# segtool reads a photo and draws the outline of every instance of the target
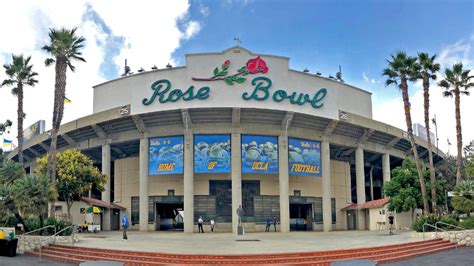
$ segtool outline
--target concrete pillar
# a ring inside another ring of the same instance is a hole
[[[139,156],[139,231],[148,231],[148,201],[149,197],[148,192],[148,152],[149,140],[146,134],[140,139]]]
[[[193,138],[192,131],[184,135],[184,200],[184,232],[189,233],[193,233],[194,229],[194,177],[193,154]]]
[[[105,185],[104,191],[102,193],[102,200],[110,204],[111,200],[111,153],[110,144],[106,143],[106,144],[102,145],[102,174],[107,176],[107,181]],[[103,219],[102,230],[111,230],[111,211],[110,209],[106,209],[103,214]]]
[[[323,220],[323,226],[324,232],[328,232],[332,230],[332,222],[331,199],[331,193],[332,189],[331,189],[330,154],[330,146],[328,141],[323,141],[321,144],[322,180],[322,193],[323,199],[322,197]]]
[[[238,208],[242,203],[242,190],[241,167],[241,133],[233,133],[231,137],[231,171],[232,185],[231,183],[232,189],[232,232],[236,234],[238,225],[238,217],[236,213]]]
[[[355,154],[356,168],[356,183],[357,199],[357,203],[358,205],[362,204],[366,202],[365,189],[365,182],[364,159],[364,152],[362,148],[358,147],[356,150]],[[358,229],[361,230],[365,230],[365,210],[359,210],[358,213]]]
[[[289,232],[290,228],[289,203],[289,182],[288,159],[288,137],[282,134],[279,138],[279,143],[278,147],[279,151],[279,173],[280,207],[280,232]]]
[[[384,186],[386,182],[390,181],[391,177],[390,166],[390,156],[388,153],[384,153],[382,157],[382,162],[383,176],[383,180]]]

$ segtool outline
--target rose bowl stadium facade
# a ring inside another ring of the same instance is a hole
[[[88,203],[104,208],[101,221],[104,230],[118,229],[120,213],[124,212],[130,217],[132,228],[142,231],[181,229],[185,232],[197,232],[197,219],[202,216],[205,222],[214,219],[221,231],[236,231],[238,223],[237,208],[243,207],[242,221],[245,231],[264,231],[267,220],[278,220],[277,230],[284,232],[292,230],[337,230],[366,229],[369,221],[365,210],[346,207],[382,198],[383,183],[390,180],[390,169],[401,164],[402,159],[412,156],[410,143],[402,130],[372,119],[371,93],[337,80],[289,69],[289,58],[271,55],[255,54],[237,45],[222,52],[186,55],[186,66],[160,69],[129,75],[94,86],[93,114],[62,125],[58,139],[58,150],[74,148],[87,153],[109,178],[103,193],[93,193],[95,199],[88,198]],[[49,149],[50,138],[47,132],[30,139],[24,146],[26,165],[31,172],[35,167],[35,158],[44,156]],[[428,154],[426,141],[416,138],[420,158],[427,160]],[[16,149],[7,156],[15,160],[17,156]],[[442,160],[442,155],[434,154],[435,161]],[[74,223],[81,223],[83,218],[75,218]],[[80,211],[73,209],[73,217]]]

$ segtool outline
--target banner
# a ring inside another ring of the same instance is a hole
[[[45,121],[43,120],[39,120],[27,128],[23,131],[23,143],[25,143],[29,140],[35,136],[42,134],[45,130]]]
[[[289,138],[288,143],[289,175],[301,175],[308,176],[321,177],[321,155],[320,142],[316,141],[301,139],[293,138]]]
[[[231,173],[231,144],[230,135],[194,135],[194,173]]]
[[[183,143],[184,141],[183,136],[176,136],[172,137],[167,137],[149,138],[149,175],[181,174],[183,173],[183,155],[184,157]]]
[[[274,136],[250,135],[242,135],[242,173],[276,174],[278,174],[278,138]]]

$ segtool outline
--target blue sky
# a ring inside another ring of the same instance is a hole
[[[372,84],[364,80],[362,72],[370,79],[382,81],[381,73],[390,54],[401,49],[413,55],[418,51],[437,53],[445,46],[456,41],[469,38],[474,32],[473,22],[474,6],[472,1],[426,1],[311,1],[307,0],[285,1],[191,1],[190,16],[202,21],[202,29],[195,37],[181,46],[173,55],[183,62],[185,53],[223,50],[235,44],[233,37],[237,35],[241,37],[243,47],[257,53],[275,54],[290,57],[290,67],[301,71],[306,67],[312,72],[321,71],[324,75],[335,74],[341,64],[345,81],[349,83],[375,92],[377,97],[390,97],[395,89],[387,89],[380,83]],[[201,11],[204,5],[209,9],[207,17]]]

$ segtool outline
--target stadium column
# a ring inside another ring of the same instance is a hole
[[[107,181],[105,185],[104,190],[102,193],[102,200],[108,203],[112,202],[111,201],[111,165],[111,153],[110,144],[106,143],[102,145],[102,174],[107,176]],[[104,213],[103,220],[103,230],[111,230],[111,211],[110,209],[106,209]]]
[[[360,205],[366,202],[365,187],[364,155],[364,150],[360,147],[358,147],[355,152],[356,170],[356,181],[357,201],[357,205]],[[358,210],[358,218],[357,222],[359,230],[366,230],[365,221],[365,210]]]
[[[142,138],[140,139],[139,156],[139,231],[148,231],[148,197],[149,199],[148,192],[148,148],[149,142],[147,134],[143,134]]]
[[[321,150],[322,172],[322,193],[323,199],[322,197],[323,220],[323,226],[324,232],[329,232],[332,228],[332,223],[331,200],[331,178],[330,155],[330,149],[329,142],[325,139],[321,144]]]
[[[241,162],[241,133],[232,133],[231,146],[232,147],[231,152],[231,171],[232,185],[231,183],[232,191],[232,232],[237,234],[238,220],[237,211],[238,207],[242,204],[242,190],[241,167],[242,169]]]
[[[184,232],[189,233],[193,233],[194,229],[194,178],[193,173],[194,169],[193,164],[193,136],[192,131],[187,132],[189,133],[185,133],[184,161]]]
[[[279,173],[280,207],[280,232],[289,232],[290,227],[289,220],[290,222],[289,211],[289,190],[288,153],[288,140],[287,135],[284,134],[279,136],[279,145],[278,143],[279,151]]]
[[[383,177],[383,184],[385,185],[386,182],[390,181],[391,177],[390,168],[390,157],[389,153],[384,153],[382,159]]]

